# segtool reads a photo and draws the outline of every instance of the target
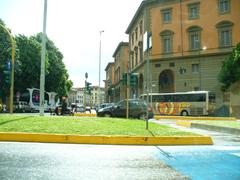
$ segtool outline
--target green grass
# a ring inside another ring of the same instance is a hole
[[[200,120],[202,121],[191,121],[194,123],[196,122],[197,123],[211,125],[225,127],[235,128],[240,129],[240,122],[238,121],[228,121],[230,120],[226,121],[211,121],[213,120],[209,121],[204,121]]]
[[[167,126],[149,122],[149,130],[146,130],[146,122],[141,120],[131,120],[116,118],[106,118],[90,117],[56,116],[41,116],[7,115],[0,115],[0,132],[17,132],[40,133],[68,134],[91,135],[115,135],[138,136],[200,136],[194,133],[181,131],[177,129],[173,128]]]

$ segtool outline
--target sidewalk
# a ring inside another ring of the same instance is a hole
[[[213,141],[215,145],[225,145],[227,144],[236,145],[240,146],[240,135],[238,134],[232,134],[224,132],[219,132],[215,131],[212,129],[200,129],[196,127],[188,126],[180,126],[176,124],[176,120],[170,119],[166,119],[164,120],[151,120],[151,122],[167,125],[184,131],[194,132],[199,134],[206,135],[212,137]],[[188,122],[186,123],[190,123],[192,122]],[[180,121],[183,122],[185,121]]]

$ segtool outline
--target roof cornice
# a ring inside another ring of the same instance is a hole
[[[128,46],[130,44],[127,42],[120,42],[117,47],[113,55],[113,57],[115,57],[117,53],[120,49],[122,46]]]
[[[135,23],[137,20],[137,19],[142,12],[143,14],[144,7],[149,4],[154,2],[157,0],[143,0],[137,10],[128,27],[126,31],[125,32],[126,34],[130,34],[129,33],[132,27]]]

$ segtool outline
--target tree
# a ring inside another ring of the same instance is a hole
[[[222,67],[218,76],[218,80],[222,83],[223,83],[222,88],[223,91],[225,91],[229,89],[231,85],[240,80],[240,43],[238,43],[236,47],[233,49],[232,53],[223,63]]]
[[[19,35],[15,37],[16,41],[16,42],[18,50],[18,57],[17,59],[18,65],[16,69],[15,78],[15,90],[18,91],[22,92],[26,90],[28,88],[39,87],[40,81],[40,77],[41,57],[41,44],[31,37],[29,38],[23,35]]]
[[[24,92],[28,88],[39,88],[40,84],[41,55],[41,43],[42,35],[43,34],[39,33],[35,36],[28,37],[24,35],[17,35],[15,38],[16,42],[15,73],[15,94],[17,91]],[[45,80],[45,91],[53,91],[57,93],[59,97],[66,96],[73,84],[71,80],[69,80],[69,76],[63,61],[63,55],[55,45],[48,37],[46,43]],[[4,29],[0,27],[0,97],[5,98],[9,92],[9,88],[6,83],[3,71],[7,62],[7,60],[11,58],[11,42],[8,34]],[[0,18],[0,23],[5,27],[4,23]]]
[[[45,86],[47,91],[52,91],[57,92],[57,93],[59,97],[66,96],[71,88],[73,84],[71,80],[69,80],[69,76],[64,63],[63,60],[63,55],[55,45],[53,41],[51,41],[47,36],[46,45],[46,49],[48,60],[48,67],[46,70],[46,75]],[[41,42],[42,36],[41,32],[34,37],[40,44]]]
[[[6,97],[9,96],[9,85],[5,82],[6,78],[8,78],[6,73],[4,73],[5,68],[6,70],[7,63],[10,59],[11,62],[11,52],[12,48],[11,44],[11,40],[8,34],[5,29],[4,28],[6,28],[5,24],[0,18],[0,25],[1,23],[0,30],[0,101],[6,102]],[[2,25],[3,26],[5,27],[3,28]]]

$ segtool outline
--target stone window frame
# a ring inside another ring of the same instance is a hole
[[[168,24],[172,22],[172,8],[165,8],[167,9],[162,9],[161,12],[162,23],[164,24]],[[167,17],[170,19],[165,19]]]
[[[166,30],[162,31],[159,35],[161,36],[162,52],[164,54],[168,54],[173,53],[173,40],[174,32],[170,30]],[[165,43],[166,41],[164,40],[169,40],[170,45],[170,49],[168,50],[165,49],[166,45],[165,47]]]
[[[231,0],[218,0],[218,11],[220,15],[227,14],[231,13]],[[224,12],[223,9],[221,9],[222,7],[221,8],[221,3],[222,3],[225,2],[228,4],[228,9],[224,9]]]
[[[132,46],[134,45],[134,33],[131,34]]]
[[[201,49],[201,34],[202,28],[199,26],[194,26],[196,25],[192,26],[191,26],[187,29],[189,42],[189,49],[190,51],[199,50]],[[194,42],[193,43],[194,39],[191,38],[195,35],[197,35],[198,40],[194,40],[196,41]]]
[[[131,60],[130,65],[130,69],[133,69],[134,67],[134,51],[132,51],[130,52]]]
[[[200,64],[199,63],[195,63],[191,65],[193,75],[194,74],[199,74],[200,70]]]
[[[218,38],[219,48],[231,47],[232,45],[232,29],[234,24],[230,21],[223,21],[219,22],[216,26],[216,27],[218,31]],[[222,32],[223,32],[226,31],[229,33],[229,44],[225,44],[225,42],[223,45],[222,36]]]
[[[188,19],[192,20],[193,19],[199,19],[200,17],[200,2],[196,2],[198,3],[192,3],[187,5],[188,7]],[[196,13],[194,16],[192,13],[192,9],[196,9]]]
[[[139,62],[138,57],[138,53],[139,55],[138,49],[140,49],[136,46],[135,45],[134,51],[134,55],[135,59],[134,57],[135,61],[135,66],[139,65],[138,64],[138,60]]]
[[[138,37],[138,27],[136,27],[135,30],[135,39],[137,43]]]
[[[141,20],[139,24],[139,32],[141,36],[143,33],[143,21]]]
[[[143,46],[143,42],[141,41],[140,40],[138,44],[139,56],[139,63],[143,62],[144,60]]]

